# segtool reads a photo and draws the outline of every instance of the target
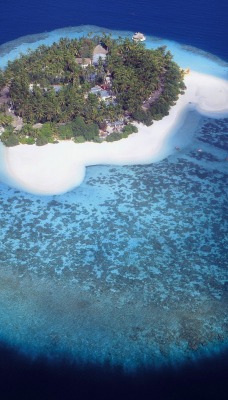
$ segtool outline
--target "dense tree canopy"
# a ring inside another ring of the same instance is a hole
[[[25,124],[21,132],[15,133],[21,142],[25,136],[30,143],[35,142],[40,145],[57,139],[82,138],[86,140],[99,140],[99,129],[109,121],[112,122],[126,117],[148,125],[152,124],[153,119],[159,119],[168,114],[170,106],[175,103],[180,93],[184,90],[183,75],[177,64],[173,62],[171,53],[164,47],[153,50],[146,49],[144,44],[121,38],[114,40],[108,35],[89,37],[78,39],[71,39],[64,38],[48,47],[43,45],[34,51],[30,51],[14,61],[10,61],[6,69],[0,72],[0,89],[9,86],[9,102],[16,115],[22,117]],[[96,65],[90,64],[84,67],[77,62],[78,57],[83,60],[88,58],[92,59],[94,47],[100,43],[107,51],[107,56],[104,62],[100,59]],[[109,90],[112,101],[102,100],[99,95],[90,93],[90,89],[97,84],[105,84],[107,76],[109,80]],[[31,128],[36,123],[44,124],[46,131]],[[5,141],[3,134],[1,140]]]
[[[166,51],[166,47],[160,47],[155,50],[146,49],[142,43],[137,43],[124,39],[110,50],[110,54],[108,58],[108,68],[112,75],[113,79],[113,90],[116,95],[117,101],[121,106],[123,110],[128,110],[133,119],[151,126],[153,119],[159,119],[168,114],[169,109],[176,101],[185,88],[183,80],[183,73],[175,62],[173,62],[171,53]]]

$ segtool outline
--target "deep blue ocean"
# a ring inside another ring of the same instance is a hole
[[[1,31],[0,38],[0,44],[16,39],[21,36],[44,32],[66,27],[84,25],[94,25],[111,29],[138,31],[197,47],[216,55],[228,61],[228,26],[227,22],[228,12],[228,3],[224,0],[193,0],[189,1],[177,0],[117,0],[113,1],[107,0],[29,0],[0,0],[0,27]]]
[[[87,167],[85,180],[80,186],[60,196],[37,196],[12,187],[5,182],[0,183],[0,399],[8,399],[153,399],[157,400],[196,399],[225,399],[227,394],[228,370],[228,213],[227,194],[228,118],[215,119],[202,116],[193,110],[186,116],[183,126],[170,137],[168,156],[159,162],[147,165],[117,166],[108,165]],[[228,3],[224,1],[131,0],[64,0],[0,0],[0,66],[4,66],[7,58],[12,59],[23,49],[36,46],[39,41],[52,41],[63,34],[76,35],[102,28],[127,33],[142,31],[154,43],[163,44],[163,38],[175,50],[178,63],[183,59],[191,68],[226,78],[228,57]]]

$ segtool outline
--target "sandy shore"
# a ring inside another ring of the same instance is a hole
[[[188,110],[194,108],[200,113],[207,116],[219,117],[228,116],[228,82],[212,76],[192,71],[185,78],[187,89],[184,95],[180,97],[176,105],[172,107],[169,114],[160,121],[156,121],[149,128],[138,124],[139,132],[117,142],[111,143],[104,142],[100,144],[90,143],[76,144],[70,141],[64,141],[58,144],[49,144],[42,147],[23,145],[10,148],[4,148],[3,152],[5,173],[13,185],[29,192],[40,194],[57,194],[65,192],[80,184],[84,180],[85,167],[90,165],[113,164],[126,165],[150,163],[162,159],[165,155],[165,146],[169,134],[180,127]]]

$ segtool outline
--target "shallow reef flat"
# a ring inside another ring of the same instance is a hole
[[[96,166],[87,168],[86,178],[80,187],[60,196],[35,196],[4,186],[1,192],[1,243],[0,298],[2,306],[0,316],[1,328],[1,339],[34,356],[43,354],[51,358],[59,358],[64,355],[78,361],[108,362],[112,365],[121,365],[128,370],[142,366],[158,366],[164,364],[174,364],[191,359],[196,359],[204,354],[220,350],[227,346],[227,322],[228,294],[226,261],[227,247],[226,195],[227,167],[225,140],[228,130],[228,119],[216,120],[205,118],[195,133],[192,141],[162,161],[144,166]]]

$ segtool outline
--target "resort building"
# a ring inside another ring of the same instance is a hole
[[[36,84],[33,83],[29,84],[29,91],[32,92],[34,91],[34,87],[37,87],[41,89],[46,92],[47,92],[48,88],[46,87],[41,87],[41,85],[40,84]],[[50,86],[54,89],[55,93],[57,93],[62,89],[62,85],[59,85],[55,84]]]
[[[94,48],[93,55],[93,65],[98,65],[99,59],[102,59],[103,63],[105,61],[107,53],[108,53],[108,49],[107,51],[103,46],[99,45],[98,45]]]
[[[92,62],[90,58],[75,58],[76,63],[80,65],[83,68],[87,68],[90,64],[91,66]]]
[[[111,96],[110,92],[106,91],[108,90],[102,89],[102,87],[97,85],[98,86],[96,86],[92,88],[91,87],[90,93],[100,96],[101,99],[105,101],[105,100],[110,98]]]

